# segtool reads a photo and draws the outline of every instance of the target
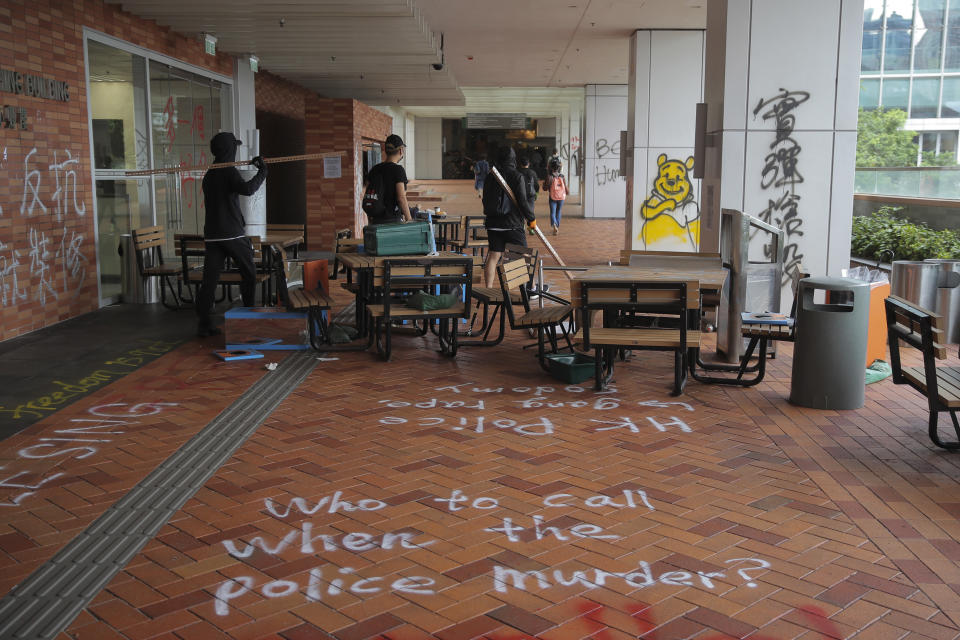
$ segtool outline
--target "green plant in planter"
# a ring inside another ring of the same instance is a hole
[[[893,251],[897,260],[921,260],[929,258],[951,259],[960,259],[960,233],[952,230],[935,231],[922,224],[917,224],[901,218],[896,215],[902,208],[885,206],[869,216],[854,217],[851,241],[851,255],[872,260],[881,260],[883,251]]]

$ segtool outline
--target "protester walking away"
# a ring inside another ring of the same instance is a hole
[[[535,204],[539,190],[540,190],[538,177],[535,171],[531,168],[528,156],[523,156],[520,160],[520,172],[523,176],[527,193],[527,198],[530,210],[535,212]],[[533,231],[531,228],[528,233],[533,236]]]
[[[559,152],[558,149],[554,148],[550,156],[547,161],[548,173],[549,171],[549,166],[555,162],[560,162]]]
[[[257,156],[251,162],[258,170],[257,174],[248,181],[244,180],[236,167],[228,167],[208,170],[203,178],[202,183],[205,205],[205,221],[204,232],[205,252],[202,281],[196,304],[196,311],[198,318],[198,336],[204,337],[221,333],[220,329],[214,326],[210,318],[216,289],[226,258],[231,258],[241,273],[240,290],[244,306],[255,306],[256,271],[252,245],[245,232],[245,221],[239,205],[239,195],[250,196],[256,192],[267,177],[267,168],[261,157]],[[220,132],[210,140],[210,147],[215,163],[235,162],[237,147],[242,144],[231,132]]]
[[[404,167],[398,163],[403,159],[406,146],[400,136],[393,134],[386,138],[385,145],[386,160],[370,169],[364,181],[364,195],[362,201],[362,208],[367,215],[369,224],[386,224],[412,221],[406,195],[406,186],[408,182]]]
[[[485,181],[482,198],[489,247],[484,268],[485,287],[495,287],[497,282],[496,268],[507,243],[526,246],[526,240],[523,228],[525,224],[532,229],[536,227],[535,215],[529,201],[524,177],[517,168],[516,154],[510,146],[499,149],[495,166],[516,197],[516,206],[496,179]]]
[[[478,193],[478,197],[482,197],[484,187],[486,178],[490,170],[490,166],[486,159],[486,154],[480,153],[475,163],[473,168],[475,179],[475,189]]]
[[[562,166],[560,160],[554,160],[550,163],[547,177],[544,182],[544,191],[548,194],[549,198],[550,218],[553,235],[558,235],[561,221],[561,212],[563,203],[566,197],[569,193],[569,189],[565,177],[561,172]]]

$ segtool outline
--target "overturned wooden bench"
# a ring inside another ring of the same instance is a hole
[[[929,437],[936,446],[950,450],[960,449],[960,424],[956,413],[960,406],[960,367],[937,367],[935,361],[946,358],[946,348],[944,344],[944,320],[937,314],[897,296],[889,296],[885,301],[892,372],[894,384],[908,384],[927,398],[929,410]],[[901,341],[921,351],[923,358],[923,366],[902,367],[900,348]],[[941,440],[938,430],[938,419],[941,412],[949,412],[958,440],[950,442]]]

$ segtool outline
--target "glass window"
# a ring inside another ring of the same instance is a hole
[[[147,169],[148,159],[145,100],[145,58],[90,40],[88,45],[91,116],[95,169]]]
[[[944,21],[946,5],[946,0],[919,0],[917,4],[917,13],[915,27],[917,29],[942,29],[944,25]]]
[[[880,68],[882,44],[882,31],[865,31],[863,37],[861,63],[861,69],[863,73],[879,72]]]
[[[947,27],[960,29],[960,3],[956,0],[952,0],[948,13],[947,22]]]
[[[941,67],[941,58],[943,31],[939,29],[922,29],[918,27],[914,32],[914,72],[939,72]]]
[[[885,6],[886,29],[908,29],[913,26],[914,0],[886,0]]]
[[[913,81],[913,88],[911,102],[910,117],[915,118],[933,118],[937,117],[938,106],[939,102],[940,78],[915,78]]]
[[[955,118],[960,117],[960,77],[945,77],[943,83],[941,117],[946,118]]]
[[[896,109],[907,111],[909,86],[909,79],[885,79],[883,83],[882,94],[882,105],[885,110]]]
[[[960,71],[960,28],[955,29],[947,29],[944,71],[948,72],[952,72]],[[960,4],[960,0],[958,0],[958,4]]]
[[[883,0],[865,0],[864,5],[864,31],[882,29],[883,15]]]
[[[956,156],[958,137],[958,131],[945,131],[940,133],[939,153],[942,154],[946,153],[952,156]]]
[[[911,40],[911,30],[907,29],[887,29],[885,37],[885,41],[884,62],[883,67],[885,72],[909,72],[910,64]]]
[[[880,93],[880,79],[862,79],[860,83],[860,89],[859,106],[867,111],[878,108]]]

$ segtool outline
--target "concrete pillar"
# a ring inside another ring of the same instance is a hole
[[[863,0],[710,0],[708,14],[705,99],[708,104],[707,129],[709,145],[703,189],[703,249],[714,250],[718,246],[721,208],[735,208],[786,230],[785,281],[800,262],[815,275],[836,275],[848,264],[853,198]]]
[[[256,127],[255,73],[250,70],[248,59],[244,58],[234,58],[234,121],[233,134],[244,142],[237,152],[237,160],[248,160],[259,155],[259,133]],[[252,236],[262,236],[266,234],[267,213],[266,208],[266,191],[270,177],[251,197],[239,196],[239,202],[246,224],[245,233]],[[244,179],[249,179],[256,174],[256,168],[240,166],[239,170]]]
[[[629,67],[627,143],[629,148],[624,165],[627,182],[625,249],[697,252],[700,248],[700,180],[693,178],[696,104],[702,101],[705,33],[700,30],[643,30],[635,32],[631,39]]]
[[[627,129],[627,106],[628,90],[627,85],[586,85],[585,90],[585,130],[582,151],[585,161],[583,208],[584,217],[623,218],[625,209],[625,182],[620,170],[620,131]]]
[[[568,177],[569,186],[571,195],[577,195],[581,194],[582,170],[582,154],[581,145],[583,112],[582,105],[574,105],[569,115],[569,135],[566,144],[566,157],[564,157],[565,171]],[[562,148],[560,157],[564,156]]]

